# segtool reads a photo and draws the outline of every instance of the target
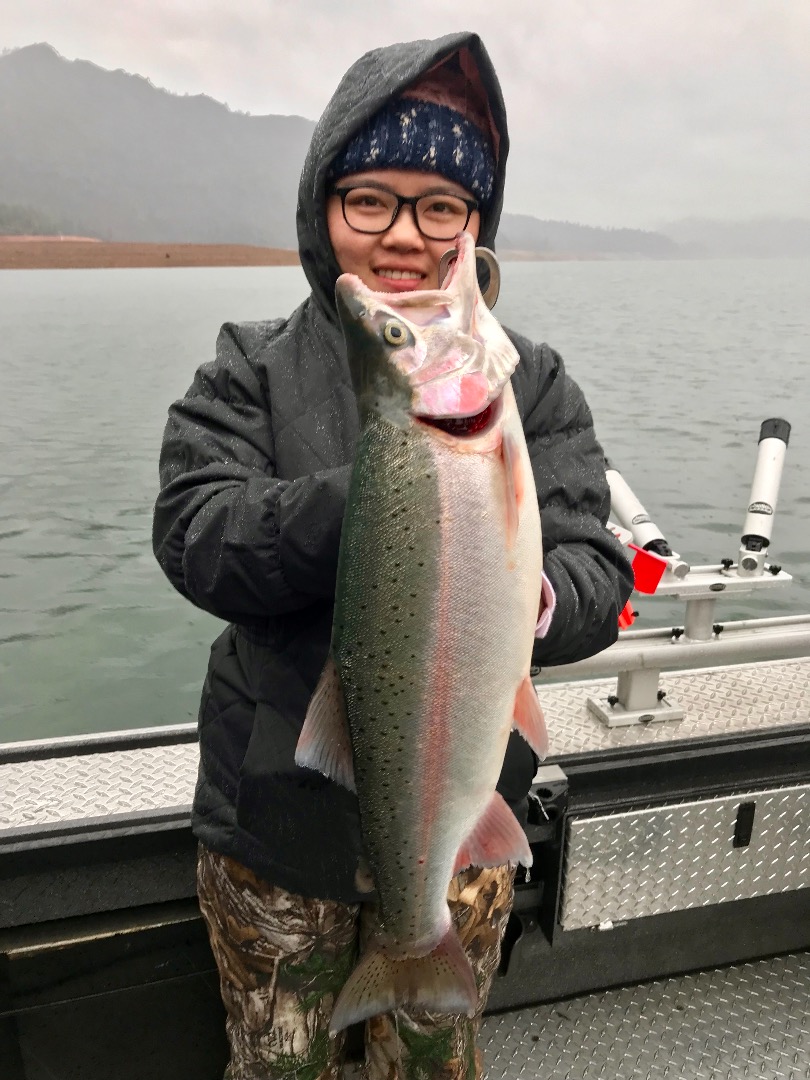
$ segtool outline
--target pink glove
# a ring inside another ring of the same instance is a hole
[[[545,637],[548,631],[556,606],[556,595],[552,585],[545,572],[542,572],[542,582],[539,615],[534,637],[541,639]]]

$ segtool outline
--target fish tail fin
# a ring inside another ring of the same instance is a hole
[[[339,994],[334,1007],[330,1028],[332,1034],[380,1013],[389,1012],[399,1007],[408,1007],[448,1014],[462,1014],[473,1016],[478,1006],[478,990],[472,968],[453,927],[430,953],[419,957],[393,957],[374,945],[363,955]]]

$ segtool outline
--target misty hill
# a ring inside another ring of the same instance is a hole
[[[638,229],[622,228],[607,229],[565,222],[542,220],[526,215],[504,214],[498,234],[498,251],[544,253],[566,253],[574,255],[597,255],[663,257],[672,257],[681,254],[678,245],[665,235]]]
[[[85,61],[68,62],[47,45],[34,45],[0,56],[0,142],[3,164],[0,174],[0,204],[29,208],[32,213],[60,223],[62,230],[116,240],[226,242],[297,247],[294,221],[298,176],[314,125],[301,117],[253,116],[236,113],[206,96],[180,97],[154,87],[147,79],[121,71],[109,72]]]
[[[298,179],[314,123],[298,116],[252,116],[235,112],[206,96],[179,96],[153,86],[148,79],[120,71],[110,72],[84,60],[67,61],[48,45],[40,43],[0,55],[0,142],[4,163],[0,175],[0,231],[10,233],[64,232],[115,240],[246,244],[297,248],[294,219]],[[678,245],[663,235],[631,229],[603,229],[504,214],[497,243],[502,252],[585,254],[664,257],[679,254]]]
[[[0,136],[4,167],[0,176],[0,230],[9,233],[67,232],[114,240],[252,244],[297,248],[294,219],[298,179],[314,123],[301,117],[251,116],[235,112],[205,96],[182,97],[154,87],[148,79],[120,71],[110,72],[86,61],[67,61],[46,43],[11,51],[0,58]],[[672,255],[678,248],[665,237],[637,230],[599,229],[506,214],[498,237],[500,249],[533,252]]]
[[[731,257],[810,256],[810,221],[801,219],[787,219],[765,218],[736,222],[723,222],[693,218],[670,223],[666,228],[667,233],[681,245],[685,253],[697,256]]]

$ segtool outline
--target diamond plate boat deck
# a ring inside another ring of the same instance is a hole
[[[487,1080],[681,1080],[804,1080],[810,1077],[810,953],[800,953],[593,994],[581,998],[484,1018],[481,1036]]]
[[[535,811],[528,829],[540,878],[521,884],[481,1039],[489,1077],[498,1080],[677,1080],[810,1080],[810,761],[810,657],[667,673],[662,688],[686,710],[685,719],[608,729],[587,709],[587,698],[610,695],[616,679],[537,683],[552,743],[535,785]],[[193,844],[188,823],[198,764],[195,725],[0,746],[0,958],[0,1079],[5,1080],[97,1080],[124,1045],[133,1059],[115,1080],[219,1078],[225,1049],[216,977],[194,899]],[[94,1030],[93,1067],[77,1030]],[[170,1023],[171,1033],[144,1042],[143,1031]],[[745,836],[745,809],[753,807],[754,834]]]
[[[194,724],[169,728],[155,728],[101,738],[83,736],[40,743],[15,743],[0,748],[0,845],[23,843],[31,836],[56,835],[83,821],[101,827],[127,821],[135,825],[143,815],[187,812],[193,798],[197,759]],[[549,731],[550,751],[546,764],[581,754],[658,744],[677,744],[700,738],[787,729],[810,721],[810,658],[668,674],[664,686],[687,710],[683,721],[608,729],[588,712],[586,698],[608,695],[616,680],[604,679],[559,684],[541,683],[538,688]]]

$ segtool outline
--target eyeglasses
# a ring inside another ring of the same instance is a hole
[[[459,231],[465,230],[473,213],[479,205],[476,200],[463,198],[453,194],[437,193],[414,197],[405,197],[385,189],[367,185],[363,186],[335,187],[332,192],[341,199],[344,221],[355,231],[367,234],[382,234],[394,224],[404,204],[411,207],[417,229],[426,239],[439,240],[453,240]]]

